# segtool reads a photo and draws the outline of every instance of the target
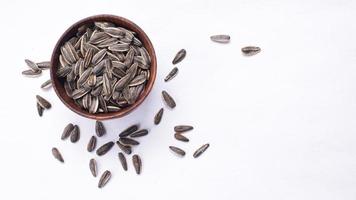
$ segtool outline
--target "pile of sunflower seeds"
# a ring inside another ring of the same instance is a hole
[[[77,104],[91,113],[117,111],[134,103],[143,90],[150,75],[150,56],[139,39],[135,37],[135,33],[107,22],[96,22],[90,27],[84,26],[79,28],[76,37],[72,38],[61,47],[60,64],[57,75],[64,80],[64,86],[68,95],[74,99]],[[139,124],[132,125],[120,132],[118,141],[110,141],[97,148],[97,137],[101,137],[107,133],[102,121],[95,121],[95,131],[96,135],[92,135],[87,145],[87,152],[96,152],[96,156],[103,156],[109,152],[116,143],[119,149],[118,158],[124,171],[128,171],[128,165],[125,154],[130,155],[135,147],[141,143],[136,139],[146,135],[150,132],[146,129],[140,129]],[[49,62],[36,63],[26,59],[25,61],[30,69],[21,73],[27,76],[36,76],[41,74],[43,69],[48,69],[50,66]],[[62,141],[69,138],[72,143],[78,142],[80,138],[79,126],[69,123],[64,129],[61,136]],[[174,129],[174,139],[183,142],[189,142],[189,138],[184,134],[194,129],[192,125],[176,125]],[[41,96],[37,95],[37,107],[39,115],[42,116],[43,110],[51,108],[51,104]],[[176,106],[176,102],[167,91],[162,90],[162,100],[172,111]],[[142,170],[142,159],[137,153],[131,157],[136,174],[140,174]],[[112,173],[106,169],[99,178],[98,187],[102,188],[110,181]],[[260,47],[248,46],[241,49],[245,56],[255,55],[261,51]],[[212,41],[219,43],[229,43],[230,35],[215,35],[210,37]],[[98,173],[97,161],[93,157],[89,162],[89,169],[92,176],[97,177]],[[183,60],[186,55],[186,49],[180,49],[171,63],[175,65]],[[200,157],[211,145],[207,143],[199,147],[193,154],[194,158]],[[155,125],[159,125],[163,117],[164,109],[163,106],[155,115],[153,121]],[[64,158],[57,148],[53,146],[52,151],[53,157],[64,164]],[[171,80],[178,74],[178,68],[174,67],[164,79],[165,83]],[[183,158],[187,153],[182,149],[175,146],[169,146],[170,150]],[[51,84],[51,80],[42,83],[41,88],[48,88]]]
[[[67,95],[74,99],[77,105],[91,113],[105,112],[114,112],[134,104],[144,89],[146,84],[150,77],[151,58],[140,40],[136,37],[136,33],[107,22],[96,22],[91,26],[83,26],[78,29],[77,36],[73,37],[61,47],[61,53],[59,57],[60,65],[57,72],[57,76],[63,79],[65,88]]]

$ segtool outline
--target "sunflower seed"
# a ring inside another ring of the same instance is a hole
[[[116,143],[122,151],[126,153],[127,154],[131,154],[132,151],[131,146],[121,144],[118,140]]]
[[[43,109],[39,103],[35,104],[37,105],[37,110],[40,117],[42,117],[44,108]]]
[[[65,140],[66,139],[70,136],[72,131],[73,131],[74,127],[75,126],[71,123],[69,123],[64,129],[62,134],[61,136],[61,140]]]
[[[181,134],[182,133],[175,133],[174,136],[176,140],[177,138],[177,140],[185,142],[189,142],[189,139]]]
[[[79,141],[80,137],[80,131],[78,126],[76,125],[74,125],[74,127],[71,132],[70,135],[70,141],[73,143],[77,143],[75,142]]]
[[[196,158],[198,157],[205,152],[208,147],[210,146],[208,142],[207,144],[205,144],[203,145],[194,152],[193,157]]]
[[[111,141],[103,145],[96,150],[96,154],[99,156],[105,155],[108,151],[111,151],[109,150],[113,147],[114,143],[114,142]]]
[[[68,66],[64,66],[64,67],[59,68],[56,73],[56,75],[60,77],[64,77],[68,75],[72,70],[72,68]]]
[[[111,172],[107,170],[101,175],[103,176],[101,176],[98,184],[98,188],[102,188],[103,187],[107,184],[111,177]]]
[[[96,32],[94,33],[93,33],[89,40],[90,43],[93,44],[98,44],[111,37],[107,34],[103,32]]]
[[[193,126],[187,125],[178,125],[174,127],[174,131],[179,133],[183,133],[188,131],[193,130]]]
[[[157,113],[154,118],[154,124],[157,125],[159,124],[162,118],[164,111],[164,110],[162,107]]]
[[[106,130],[102,122],[100,121],[96,121],[95,128],[96,134],[99,138],[100,137],[106,134]]]
[[[138,130],[139,126],[138,124],[133,124],[135,125],[132,125],[127,128],[120,133],[119,136],[119,137],[123,138],[121,137],[126,137],[133,133],[134,132]]]
[[[142,163],[141,159],[139,155],[135,154],[136,155],[133,155],[132,159],[135,170],[137,174],[140,174],[141,173]]]
[[[172,109],[176,107],[176,104],[174,100],[166,91],[162,91],[162,95],[164,100],[168,107],[172,108]]]
[[[148,130],[146,129],[143,129],[139,130],[131,134],[130,137],[133,138],[140,137],[144,136],[148,134]]]
[[[78,99],[82,97],[87,94],[90,90],[90,88],[81,88],[73,91],[71,96],[72,96],[73,99]]]
[[[38,67],[38,68],[42,70],[49,69],[51,65],[50,61],[46,61],[42,62],[36,63]]]
[[[97,163],[95,159],[90,159],[89,166],[90,171],[93,176],[96,177],[97,175]]]
[[[94,151],[96,147],[97,139],[95,136],[92,136],[89,141],[87,147],[87,151],[90,152]]]
[[[107,52],[107,50],[105,49],[103,49],[101,50],[94,55],[92,59],[92,63],[95,65],[99,63],[105,56]]]
[[[133,139],[129,138],[121,138],[120,137],[119,142],[125,145],[139,145],[139,142]]]
[[[123,153],[119,152],[121,153],[118,154],[119,160],[124,170],[127,171],[127,162],[125,157]]]
[[[25,59],[25,63],[28,64],[26,65],[32,69],[32,71],[37,72],[37,71],[41,71],[37,64],[34,62],[28,59]]]
[[[84,68],[87,68],[91,62],[93,57],[94,51],[93,47],[92,49],[91,47],[89,50],[88,48],[88,52],[87,50],[84,57],[83,64]]]
[[[51,87],[52,83],[51,79],[48,80],[42,84],[41,83],[41,88],[47,88]]]
[[[113,52],[125,52],[129,50],[129,46],[131,45],[127,44],[114,44],[110,46],[109,45],[108,49]]]
[[[169,146],[170,149],[175,153],[181,156],[185,156],[186,152],[185,154],[185,151],[177,147],[173,146]]]
[[[144,75],[139,75],[137,76],[130,82],[128,86],[131,86],[129,87],[140,85],[146,82],[146,76]]]
[[[106,27],[108,28],[104,28],[104,32],[111,36],[111,37],[118,38],[124,38],[125,34],[125,32],[121,29],[114,27]]]
[[[242,51],[244,55],[248,56],[252,56],[258,54],[261,50],[261,48],[259,47],[252,46],[248,46],[241,49],[241,51]]]
[[[38,95],[36,95],[36,98],[39,105],[40,103],[40,106],[46,109],[50,109],[51,108],[51,104],[45,99],[42,97]]]
[[[52,148],[52,153],[55,158],[59,161],[63,163],[64,163],[64,160],[61,154],[57,148],[55,147]]]
[[[176,64],[180,62],[184,59],[186,55],[186,51],[185,49],[181,49],[176,55],[173,60],[172,63],[172,64]]]
[[[166,82],[174,78],[178,73],[178,68],[176,67],[174,67],[165,78],[164,81]]]
[[[230,40],[230,36],[228,35],[214,35],[210,37],[211,40],[218,43],[228,43]]]
[[[32,77],[40,75],[42,72],[42,70],[34,71],[31,69],[27,70],[22,71],[22,74],[26,76],[34,76]]]

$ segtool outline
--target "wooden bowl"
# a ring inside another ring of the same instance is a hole
[[[54,48],[51,59],[51,65],[50,74],[52,82],[53,87],[57,95],[60,99],[68,108],[81,116],[97,120],[103,120],[123,117],[132,111],[140,105],[145,99],[148,95],[152,88],[156,77],[157,67],[157,62],[155,52],[152,44],[150,40],[143,30],[138,26],[134,23],[122,17],[111,15],[96,15],[81,20],[77,22],[68,28],[59,39]],[[83,25],[88,24],[92,24],[97,21],[101,21],[110,22],[127,29],[133,31],[137,33],[137,37],[143,44],[143,45],[147,50],[151,58],[150,77],[144,89],[141,93],[136,102],[133,104],[116,112],[101,113],[97,113],[93,114],[83,109],[75,103],[73,99],[66,94],[64,87],[64,83],[63,79],[59,79],[56,75],[57,70],[59,66],[59,61],[60,49],[63,44],[76,34],[78,28]]]

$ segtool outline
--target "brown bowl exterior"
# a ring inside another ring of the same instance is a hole
[[[150,40],[143,30],[138,26],[134,23],[122,17],[111,15],[96,15],[81,20],[74,24],[65,31],[58,41],[53,51],[51,59],[51,65],[50,74],[52,82],[53,87],[57,95],[64,104],[71,110],[80,115],[84,117],[93,119],[98,120],[103,120],[123,117],[132,111],[140,105],[148,95],[152,88],[156,77],[157,67],[157,62],[155,52],[152,44]],[[116,112],[100,113],[92,114],[75,104],[74,100],[66,94],[63,81],[56,76],[56,72],[59,66],[59,61],[60,49],[63,44],[76,34],[78,28],[85,24],[90,24],[97,21],[103,21],[110,22],[127,29],[136,32],[138,39],[140,39],[144,46],[147,50],[151,58],[150,78],[147,83],[144,90],[140,95],[137,100],[134,104],[121,110]]]

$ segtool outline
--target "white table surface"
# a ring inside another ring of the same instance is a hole
[[[299,200],[356,200],[356,1],[348,0],[280,1],[247,0],[145,1],[130,0],[96,1],[27,1],[5,0],[0,2],[1,35],[1,75],[0,199],[49,199],[53,200],[74,199],[164,199],[175,200],[190,199]],[[136,175],[130,161],[128,173],[123,171],[117,158],[117,147],[105,156],[98,158],[100,174],[106,169],[113,171],[113,178],[103,190],[97,189],[98,178],[91,177],[88,167],[89,158],[98,157],[85,151],[89,137],[94,134],[94,121],[80,117],[67,109],[59,100],[53,90],[45,91],[40,89],[39,85],[50,77],[47,70],[40,78],[26,78],[20,74],[26,67],[23,59],[28,58],[38,61],[49,60],[55,43],[64,30],[76,21],[88,16],[103,13],[123,16],[135,22],[148,34],[156,50],[158,61],[158,73],[156,82],[150,95],[140,107],[127,117],[104,122],[109,134],[99,139],[99,144],[117,139],[118,132],[134,122],[150,129],[150,135],[140,139],[141,145],[134,151],[142,156],[143,164],[142,175]],[[174,110],[166,109],[160,126],[153,126],[153,115],[163,104],[159,93],[164,89],[171,93],[178,103]],[[65,125],[70,122],[80,124],[81,138],[77,144],[60,141],[60,135]],[[172,67],[171,61],[176,52],[182,48],[187,50],[186,59],[177,65],[180,71],[177,77],[168,84],[162,80]],[[173,137],[173,127],[177,124],[192,124],[196,129],[187,135],[192,140],[188,143],[177,142]],[[35,94],[39,94],[52,101],[53,109],[44,112],[43,118],[37,116],[35,104]],[[241,56],[240,48],[247,45],[255,45],[262,47],[262,52],[254,57]],[[211,42],[208,36],[221,33],[231,34],[231,44],[222,45]],[[208,141],[211,147],[199,159],[193,159],[192,154],[197,147]],[[176,157],[168,149],[168,145],[175,145],[187,150],[187,156],[183,158]],[[60,164],[51,155],[51,146],[59,147],[65,159],[65,164]]]

